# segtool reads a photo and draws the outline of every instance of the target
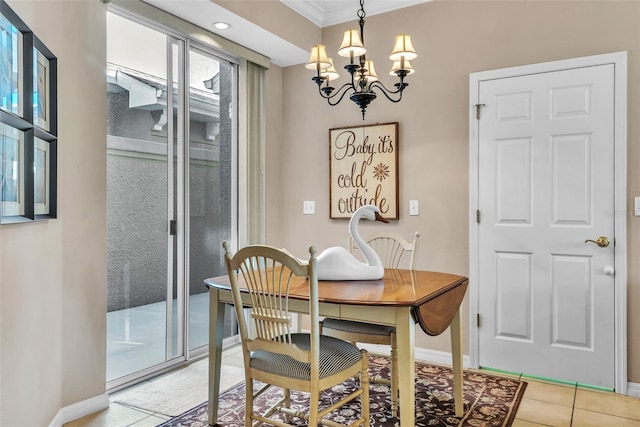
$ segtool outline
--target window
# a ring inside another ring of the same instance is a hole
[[[57,59],[5,2],[0,0],[0,224],[56,218],[57,110]]]

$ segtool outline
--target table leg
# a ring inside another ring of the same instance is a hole
[[[396,309],[396,329],[398,364],[398,371],[400,402],[400,426],[415,426],[415,414],[415,325],[411,315],[411,311],[409,307],[400,307]]]
[[[460,417],[464,414],[463,387],[462,351],[461,338],[461,333],[460,312],[459,309],[450,326],[453,367],[454,395],[455,413],[456,417]]]
[[[219,301],[218,289],[210,288],[209,293],[209,373],[208,396],[208,424],[214,426],[217,421],[221,361],[224,319],[225,304]]]

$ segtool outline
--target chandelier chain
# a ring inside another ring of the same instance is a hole
[[[360,9],[357,13],[357,15],[361,20],[365,18],[366,17],[366,13],[364,9],[364,0],[360,0]]]
[[[366,13],[364,9],[364,0],[360,0],[360,10],[356,13],[359,18],[360,35],[362,43],[364,44],[365,43],[364,36],[364,29]],[[364,54],[360,57],[360,61],[363,65],[366,59]]]

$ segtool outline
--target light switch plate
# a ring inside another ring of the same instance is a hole
[[[418,200],[410,200],[409,203],[409,215],[414,216],[419,215],[419,205]]]
[[[303,214],[315,214],[315,201],[303,201]]]
[[[635,207],[634,211],[634,215],[636,216],[640,216],[640,197],[635,197],[634,200]]]

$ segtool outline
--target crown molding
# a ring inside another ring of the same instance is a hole
[[[350,21],[357,21],[357,12],[359,8],[359,4],[355,1],[321,0],[279,0],[284,4],[322,28]],[[368,16],[372,16],[415,5],[428,2],[433,0],[368,0],[364,6]]]

